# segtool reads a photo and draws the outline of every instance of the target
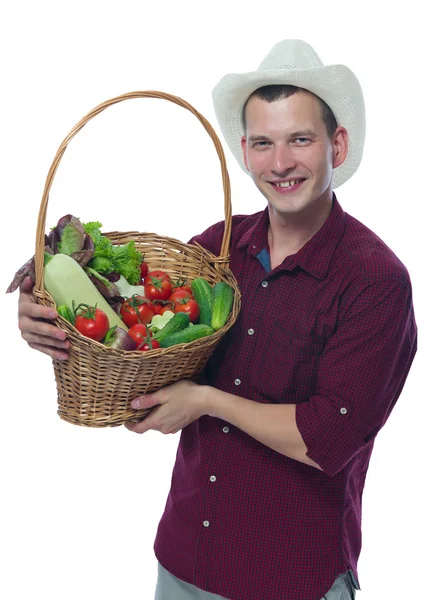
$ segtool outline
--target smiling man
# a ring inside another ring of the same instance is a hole
[[[300,40],[286,40],[276,45],[254,73],[226,75],[212,91],[216,114],[228,146],[266,200],[266,209],[251,215],[234,215],[229,263],[242,293],[242,309],[236,322],[214,353],[199,383],[183,381],[133,401],[135,407],[156,407],[142,423],[127,426],[140,434],[152,428],[168,433],[182,431],[169,496],[154,546],[160,564],[156,600],[182,599],[281,600],[345,600],[354,598],[359,585],[357,563],[361,548],[361,504],[364,484],[375,437],[388,418],[400,394],[416,352],[417,333],[408,271],[391,250],[367,227],[343,211],[333,190],[353,176],[361,161],[365,135],[365,111],[361,88],[354,74],[345,65],[324,66],[311,46]],[[224,223],[219,222],[192,240],[219,255]]]
[[[139,434],[154,429],[166,434],[181,431],[171,487],[153,548],[160,564],[155,600],[351,600],[359,587],[357,564],[361,548],[361,510],[363,489],[375,438],[389,417],[401,393],[416,352],[417,335],[408,270],[382,240],[358,220],[343,211],[334,191],[355,173],[361,161],[365,135],[365,108],[360,85],[353,73],[343,65],[324,66],[311,46],[301,40],[286,40],[275,45],[256,72],[226,75],[212,91],[218,121],[230,150],[266,200],[265,208],[251,215],[233,216],[229,263],[242,293],[241,313],[212,356],[198,382],[181,381],[133,401],[134,408],[154,407],[144,421],[126,427]],[[63,341],[56,341],[60,330],[40,320],[52,318],[48,308],[32,303],[27,281],[20,296],[20,328],[30,345],[58,359],[68,354]],[[192,239],[219,256],[225,222],[218,222]]]

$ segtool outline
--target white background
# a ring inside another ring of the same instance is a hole
[[[270,2],[261,9],[258,2],[86,2],[14,1],[0,13],[1,84],[1,206],[2,214],[1,289],[5,290],[16,270],[33,254],[38,210],[46,175],[59,144],[77,121],[100,102],[129,91],[155,89],[181,96],[203,113],[218,131],[210,91],[224,73],[254,70],[273,44],[284,38],[305,38],[316,50],[325,64],[345,63],[357,74],[363,88],[367,111],[367,140],[362,165],[350,181],[336,191],[343,208],[375,231],[408,267],[412,279],[420,347],[398,405],[376,441],[363,498],[363,547],[359,564],[361,584],[360,600],[403,598],[442,598],[442,448],[442,249],[442,103],[440,99],[443,47],[436,3]],[[157,564],[151,546],[165,503],[179,437],[150,432],[140,437],[122,428],[100,430],[75,427],[57,418],[55,386],[50,358],[31,350],[21,339],[16,323],[18,293],[1,297],[2,322],[6,330],[2,346],[0,544],[1,558],[0,597],[9,600],[35,598],[75,600],[153,599]],[[193,115],[167,101],[133,100],[114,106],[91,121],[69,145],[52,188],[46,229],[70,211],[84,220],[101,220],[105,229],[152,231],[184,240],[224,217],[220,168],[210,139]],[[250,213],[263,209],[265,200],[226,150],[232,186],[233,213]]]

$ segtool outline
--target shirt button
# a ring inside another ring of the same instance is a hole
[[[241,384],[241,380],[239,379],[235,379],[234,381],[235,385],[239,385]]]
[[[344,407],[340,409],[340,413],[342,414],[346,414],[347,413],[347,409]]]
[[[205,520],[204,522],[203,520],[203,526],[205,527],[209,527],[210,524],[209,521]]]
[[[223,432],[226,433],[230,432],[229,431],[229,427],[225,426],[223,428]]]
[[[263,282],[262,280],[262,285],[265,289],[268,285],[268,281],[264,280]]]
[[[250,328],[249,330],[248,328],[248,333],[249,335],[253,335],[254,333],[254,329]]]
[[[210,475],[210,480],[211,482],[215,482],[216,480],[216,476],[212,475],[211,477]]]

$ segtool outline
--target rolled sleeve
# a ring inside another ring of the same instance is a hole
[[[319,360],[315,392],[308,401],[296,405],[296,424],[307,448],[307,456],[316,462],[328,475],[333,476],[343,469],[349,462],[371,442],[387,420],[402,390],[417,348],[417,331],[413,308],[410,282],[380,281],[365,286],[348,305],[338,323],[337,329],[327,343]]]

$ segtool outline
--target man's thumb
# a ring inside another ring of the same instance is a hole
[[[23,281],[20,286],[20,291],[24,293],[30,294],[31,293],[34,286],[34,284],[30,276],[27,276]]]

